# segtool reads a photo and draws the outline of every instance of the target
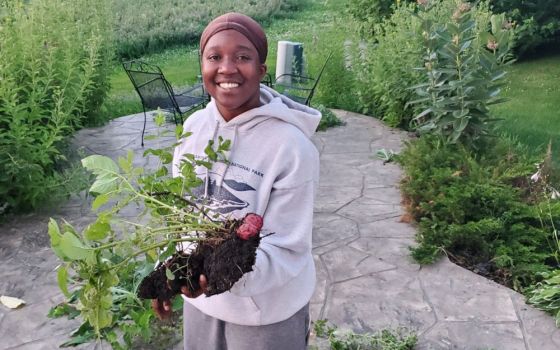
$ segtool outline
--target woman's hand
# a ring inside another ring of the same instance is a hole
[[[157,299],[152,299],[151,303],[152,307],[152,308],[159,319],[162,320],[166,319],[170,317],[172,313],[172,309],[171,302],[170,300],[165,300],[161,301]]]
[[[171,300],[166,300],[160,301],[157,299],[152,299],[151,304],[152,308],[159,319],[162,320],[166,319],[170,317],[172,313],[172,305]],[[181,289],[182,294],[189,298],[195,298],[199,296],[207,291],[207,281],[205,276],[201,274],[199,281],[200,289],[192,293],[189,290],[185,285]]]
[[[191,293],[187,287],[185,286],[184,285],[181,289],[182,294],[189,298],[195,298],[199,296],[207,291],[207,281],[205,276],[201,275],[199,279],[200,289],[196,291]]]

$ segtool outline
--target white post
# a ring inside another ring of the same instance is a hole
[[[278,44],[277,56],[276,69],[276,73],[275,78],[278,79],[281,75],[286,74],[292,74],[292,63],[293,59],[294,47],[290,41],[279,41]],[[279,82],[287,84],[291,83],[291,76],[285,76],[280,79]]]

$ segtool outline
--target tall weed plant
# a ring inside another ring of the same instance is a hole
[[[489,134],[494,125],[488,106],[505,101],[499,97],[505,73],[503,65],[511,62],[511,48],[513,32],[508,26],[504,15],[492,15],[489,19],[484,17],[482,22],[477,20],[476,10],[478,5],[458,0],[453,1],[455,5],[451,12],[444,14],[442,20],[434,21],[429,12],[432,6],[437,6],[438,2],[425,0],[420,7],[421,33],[423,40],[423,67],[419,69],[424,72],[423,83],[414,86],[418,99],[410,102],[419,104],[423,111],[414,118],[421,131],[434,133],[450,143],[461,142],[470,144],[474,146],[478,139]]]
[[[356,80],[356,93],[364,113],[373,115],[382,119],[390,125],[410,129],[414,128],[413,118],[422,110],[420,106],[407,104],[411,101],[417,99],[415,92],[409,87],[422,83],[424,78],[422,72],[416,68],[423,66],[424,49],[422,35],[422,21],[417,15],[419,4],[400,2],[394,8],[393,14],[377,23],[373,23],[372,36],[365,35],[360,43],[354,46],[354,54],[356,61],[353,70]],[[457,5],[455,0],[432,0],[432,4],[424,14],[425,18],[435,24],[444,25],[448,22]],[[483,2],[473,9],[473,19],[476,24],[476,28],[485,28],[491,15],[485,2]]]
[[[14,1],[0,3],[0,128],[0,212],[8,209],[25,210],[36,208],[47,200],[65,194],[65,184],[68,180],[61,170],[61,166],[66,160],[63,150],[65,141],[85,120],[84,115],[94,116],[108,90],[108,77],[112,60],[111,13],[108,0],[92,2],[84,0],[67,1],[61,0],[35,0],[30,2]]]

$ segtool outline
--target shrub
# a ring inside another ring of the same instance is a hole
[[[365,113],[380,117],[390,125],[406,128],[414,128],[411,124],[412,119],[421,109],[417,106],[407,106],[408,102],[414,100],[416,95],[410,87],[419,84],[424,80],[422,74],[417,68],[423,66],[423,58],[424,53],[422,31],[422,21],[414,15],[418,8],[416,4],[403,4],[396,6],[392,15],[378,23],[373,24],[375,34],[370,37],[365,37],[363,42],[355,46],[353,71],[357,81],[357,95]],[[425,13],[423,18],[438,26],[445,26],[451,17],[457,6],[458,1],[452,0],[435,0]],[[472,10],[472,19],[475,23],[476,33],[488,31],[490,14],[486,4],[482,2]]]
[[[419,23],[418,19],[412,16],[411,12],[415,10],[415,5],[409,4],[397,7],[392,16],[374,25],[376,35],[355,46],[353,53],[352,70],[356,79],[356,94],[361,107],[361,112],[379,117],[384,120],[391,126],[398,126],[407,128],[413,112],[404,108],[405,104],[413,98],[413,92],[407,88],[419,82],[421,74],[413,69],[419,66],[421,54],[421,47],[420,42],[414,39]]]
[[[473,153],[464,146],[444,144],[437,138],[427,136],[410,144],[399,158],[404,168],[406,175],[401,188],[407,199],[409,211],[419,223],[418,247],[413,249],[413,257],[421,263],[429,263],[445,252],[457,263],[519,290],[536,282],[536,273],[547,271],[558,263],[555,258],[557,248],[551,245],[553,238],[551,225],[541,220],[538,210],[538,204],[532,204],[525,190],[535,161],[518,152],[516,147],[503,141],[497,141],[493,144],[489,143],[483,155]],[[556,221],[560,219],[560,212],[553,212]]]
[[[0,3],[0,128],[0,208],[10,207],[19,211],[34,208],[48,200],[64,194],[64,173],[60,168],[66,160],[63,150],[66,138],[85,121],[84,114],[94,116],[108,90],[107,78],[112,57],[111,52],[112,48],[109,23],[112,21],[107,1],[91,2],[79,0],[70,3],[62,0],[35,0],[30,2],[14,1]]]
[[[557,42],[560,38],[560,3],[556,0],[534,0],[530,1],[522,0],[490,0],[490,4],[494,12],[499,13],[504,12],[516,24],[516,52],[520,57],[533,51],[539,46]]]
[[[392,14],[395,7],[400,4],[402,0],[351,0],[348,2],[347,9],[348,13],[359,23],[359,29],[361,34],[366,37],[370,37],[375,34],[376,24]],[[402,2],[415,2],[415,0],[403,0]]]

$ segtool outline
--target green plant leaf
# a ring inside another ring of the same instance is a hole
[[[116,163],[110,158],[105,156],[97,155],[91,155],[81,160],[82,165],[87,169],[91,171],[95,174],[101,174],[106,172],[115,173],[119,174],[119,169]]]
[[[60,247],[62,254],[69,258],[73,260],[85,260],[89,258],[93,253],[93,251],[87,247],[81,242],[79,238],[72,233],[67,231],[62,235],[60,243]]]
[[[118,185],[117,182],[117,177],[110,173],[107,173],[102,175],[98,175],[96,181],[92,185],[89,190],[92,193],[101,194],[105,194],[112,191],[116,190]]]
[[[57,272],[57,277],[58,285],[63,294],[67,297],[70,297],[70,294],[68,290],[68,273],[66,265],[60,265]]]
[[[175,280],[175,276],[172,271],[168,268],[166,268],[165,271],[166,277],[167,279],[173,281],[171,280]]]
[[[59,227],[57,223],[54,219],[50,218],[48,225],[48,233],[50,237],[51,247],[56,256],[60,258],[60,259],[64,259],[65,257],[60,246],[60,244],[62,237]]]
[[[84,231],[84,237],[89,240],[94,241],[98,241],[102,240],[107,237],[108,234],[112,231],[109,223],[101,217],[98,220],[89,225]]]
[[[96,210],[100,208],[102,206],[107,203],[111,196],[109,193],[102,193],[104,194],[100,194],[97,196],[96,197],[92,203],[92,210]]]

